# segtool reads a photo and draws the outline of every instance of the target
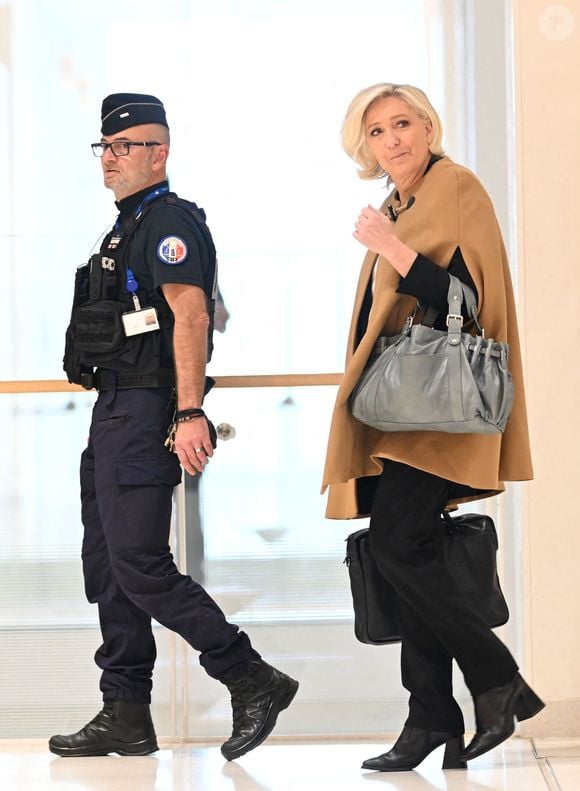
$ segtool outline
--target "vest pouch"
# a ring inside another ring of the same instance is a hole
[[[63,358],[63,368],[66,374],[68,383],[81,384],[81,377],[83,372],[83,368],[77,351],[75,347],[74,338],[74,329],[71,321],[66,331],[65,340],[65,350]]]
[[[84,305],[74,309],[73,320],[76,349],[82,353],[102,353],[107,354],[119,351],[124,346],[126,339],[120,315],[128,308],[125,304],[115,301],[100,301],[96,303]]]
[[[88,299],[89,279],[89,265],[85,264],[78,267],[76,271],[73,304],[71,312],[71,318],[66,331],[65,340],[65,350],[63,358],[63,368],[70,383],[81,384],[81,380],[82,374],[88,370],[82,363],[75,342],[74,314],[77,307]]]

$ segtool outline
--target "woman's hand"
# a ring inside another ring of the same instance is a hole
[[[395,232],[395,225],[383,214],[369,205],[362,209],[355,226],[356,230],[353,234],[354,238],[370,250],[376,253],[386,257],[386,253],[391,245],[393,240],[397,238]]]
[[[399,240],[395,233],[395,225],[383,214],[369,205],[362,210],[355,225],[354,237],[369,250],[376,253],[386,259],[397,271],[403,278],[407,275],[413,263],[417,257],[417,253]]]

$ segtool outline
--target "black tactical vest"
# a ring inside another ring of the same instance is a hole
[[[134,310],[133,298],[127,289],[127,258],[131,240],[140,224],[157,206],[171,204],[194,220],[191,228],[196,236],[201,254],[207,257],[207,271],[211,273],[211,282],[204,283],[208,313],[210,318],[208,333],[208,362],[211,357],[217,274],[215,246],[205,220],[205,213],[196,204],[177,197],[173,192],[144,205],[142,210],[123,224],[122,234],[114,229],[105,237],[99,253],[92,255],[88,262],[77,269],[70,323],[67,329],[63,366],[69,382],[81,384],[81,375],[92,372],[95,367],[133,373],[157,373],[163,367],[172,366],[170,355],[162,354],[163,344],[171,349],[173,314],[164,299],[158,295],[147,297],[147,307],[156,307],[160,329],[154,331],[127,337],[123,329],[122,314]],[[161,357],[166,360],[162,366]]]

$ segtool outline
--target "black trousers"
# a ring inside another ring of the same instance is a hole
[[[410,693],[408,725],[460,735],[464,730],[463,715],[452,693],[452,659],[457,661],[470,691],[474,696],[511,681],[519,668],[506,647],[486,624],[460,591],[444,565],[439,561],[440,513],[448,499],[451,482],[401,463],[385,460],[373,503],[370,525],[370,550],[381,572],[398,593],[398,616],[402,639],[401,667],[403,685]]]
[[[100,393],[94,408],[88,445],[81,458],[81,492],[84,533],[82,552],[86,594],[90,602],[97,603],[103,642],[94,657],[102,672],[100,686],[105,702],[120,700],[149,703],[156,650],[151,625],[152,618],[182,636],[200,655],[200,663],[209,675],[222,681],[242,675],[251,661],[260,659],[245,633],[226,621],[223,612],[202,587],[189,576],[179,573],[170,552],[169,539],[173,488],[181,480],[181,469],[176,455],[169,452],[163,444],[170,419],[170,389],[114,389]]]

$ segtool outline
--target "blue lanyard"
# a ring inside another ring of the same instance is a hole
[[[127,291],[133,295],[135,295],[139,287],[138,281],[136,279],[133,272],[130,268],[127,268],[126,283],[126,287]]]
[[[144,208],[147,204],[159,197],[169,192],[169,186],[163,186],[147,194],[137,208],[134,215],[135,220],[139,219]],[[118,231],[120,227],[120,215],[118,216],[114,226],[114,231]]]
[[[135,220],[139,219],[145,206],[152,201],[161,196],[169,192],[169,186],[163,186],[147,194],[137,208],[134,215]],[[138,281],[136,279],[133,272],[130,268],[127,268],[126,285],[127,291],[132,294],[134,298],[139,287]],[[115,222],[114,231],[118,231],[120,225],[119,216]]]
[[[165,194],[169,192],[169,186],[164,186],[157,189],[150,193],[146,196],[138,207],[135,213],[135,220],[139,219],[144,207],[153,200],[160,196]]]

